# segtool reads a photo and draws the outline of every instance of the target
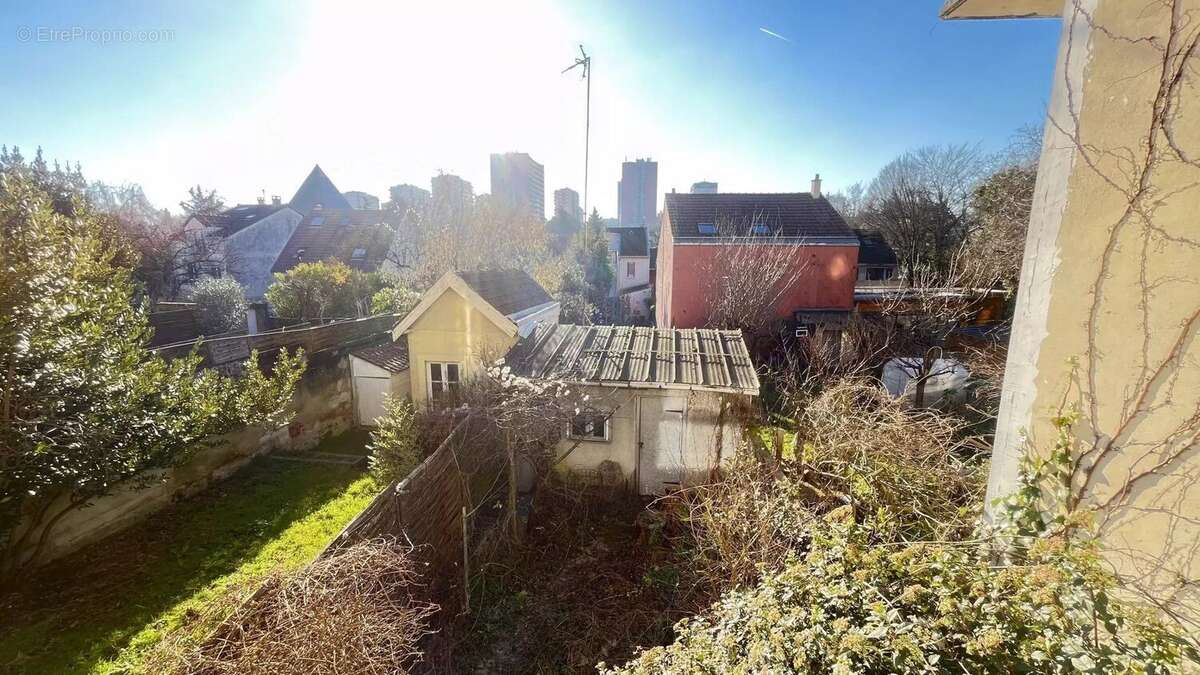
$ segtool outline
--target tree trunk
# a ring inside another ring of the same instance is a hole
[[[511,441],[511,435],[506,432],[505,439],[508,461],[508,515],[510,526],[510,534],[514,542],[520,543],[521,539],[517,514],[517,486],[516,453]]]

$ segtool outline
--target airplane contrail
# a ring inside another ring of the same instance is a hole
[[[784,36],[768,29],[764,27],[760,27],[759,30],[764,33],[768,35],[784,41],[789,43],[792,41]]]

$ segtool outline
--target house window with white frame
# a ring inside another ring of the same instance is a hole
[[[609,415],[599,412],[586,412],[575,416],[570,420],[567,434],[570,439],[593,441],[610,441]]]
[[[635,276],[636,263],[632,261],[627,261],[626,266],[626,276],[630,278]]]
[[[438,402],[451,402],[458,394],[461,381],[461,365],[457,363],[437,362],[427,362],[427,371],[428,393],[431,401]]]

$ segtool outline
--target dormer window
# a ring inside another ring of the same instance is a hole
[[[697,227],[699,234],[711,236],[717,234],[717,229],[714,223],[698,223]]]

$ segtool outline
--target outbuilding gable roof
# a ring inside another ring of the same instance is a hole
[[[531,313],[526,310],[555,302],[551,296],[525,272],[518,270],[490,270],[473,272],[446,272],[432,287],[425,291],[420,302],[393,330],[393,334],[398,336],[409,330],[438,300],[448,290],[453,290],[509,336],[515,336],[518,332],[518,321],[524,321]]]
[[[686,329],[619,326],[540,325],[509,352],[507,362],[517,373],[531,377],[589,384],[643,388],[668,388],[725,391],[755,395],[759,394],[759,380],[740,332],[709,329]]]
[[[382,345],[360,349],[351,352],[352,356],[359,358],[392,373],[401,373],[409,368],[409,353],[407,336],[402,335],[395,341]]]
[[[510,317],[522,311],[554,301],[548,292],[523,270],[485,270],[457,272],[458,276],[485,301],[502,314]]]
[[[677,239],[697,239],[718,237],[710,228],[715,228],[721,237],[736,236],[754,236],[817,239],[845,239],[853,245],[855,234],[825,198],[804,193],[667,193],[663,206],[668,213],[673,237]]]

